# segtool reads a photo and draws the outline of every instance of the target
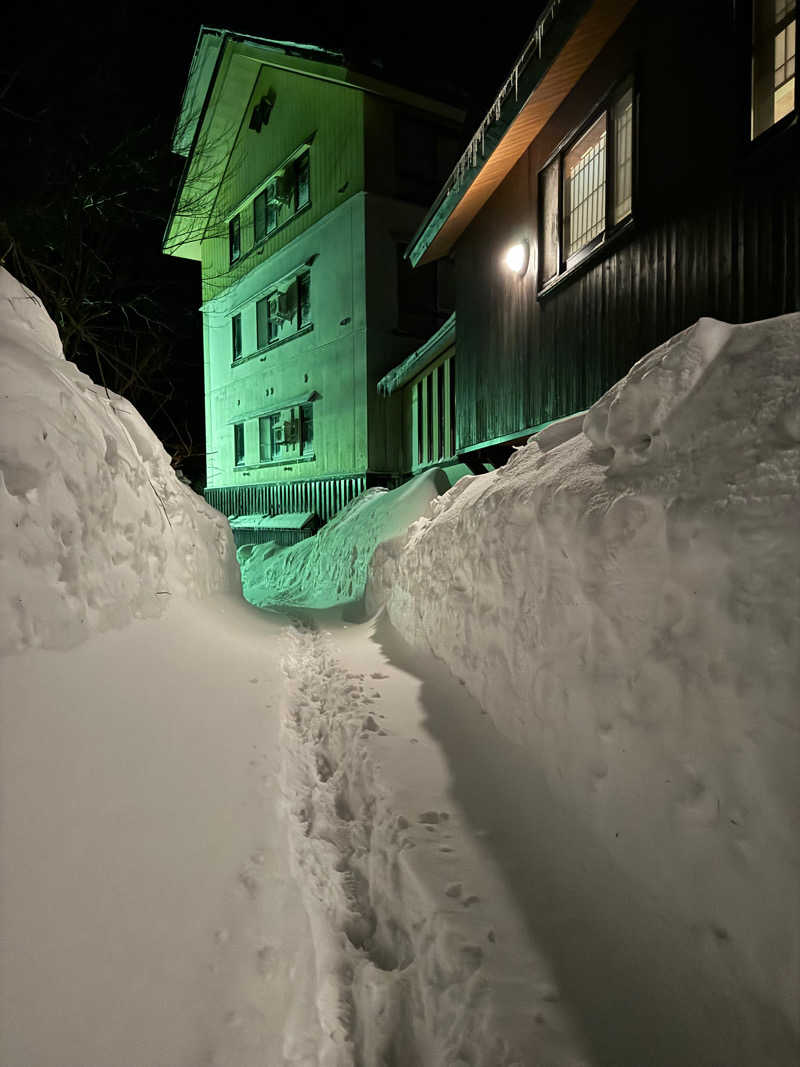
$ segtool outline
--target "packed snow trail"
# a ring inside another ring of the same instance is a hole
[[[313,954],[305,915],[290,874],[279,784],[278,719],[281,695],[280,636],[285,620],[272,618],[231,594],[198,602],[172,601],[161,619],[135,622],[122,630],[96,635],[69,652],[33,650],[0,660],[0,837],[3,859],[0,875],[0,926],[4,941],[0,975],[0,1062],[6,1067],[255,1067],[289,1064],[315,1067],[318,1041],[313,1000]]]
[[[482,792],[484,760],[496,734],[475,704],[443,668],[425,657],[393,666],[388,660],[398,640],[382,622],[356,625],[339,622],[335,612],[307,612],[291,633],[285,662],[288,702],[283,721],[284,790],[291,803],[289,827],[296,876],[305,900],[316,947],[319,1021],[323,1035],[319,1063],[325,1067],[573,1067],[590,1063],[547,960],[529,935],[524,914],[486,837],[498,814],[494,797],[484,796],[484,813],[476,825],[453,795],[453,778],[446,748],[425,723],[430,714],[456,717],[461,724],[479,720],[483,744],[471,755],[472,791]]]

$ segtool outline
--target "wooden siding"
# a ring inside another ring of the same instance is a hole
[[[296,73],[264,66],[258,77],[222,181],[209,232],[202,246],[203,300],[208,300],[230,286],[256,265],[277,252],[315,222],[364,187],[363,92]],[[264,182],[310,135],[315,135],[310,150],[310,205],[280,227],[254,250],[252,198]],[[257,133],[248,127],[253,104],[272,91],[276,100],[267,126]],[[241,205],[241,258],[230,266],[227,219]]]
[[[719,0],[701,6],[678,0],[673,7],[642,0],[635,11],[464,234],[457,247],[458,448],[463,448],[530,428],[589,406],[644,354],[703,316],[742,323],[800,309],[800,196],[795,128],[770,145],[749,146],[741,135],[744,122],[734,91],[708,92],[708,85],[729,87],[747,76],[729,5]],[[520,280],[500,265],[504,249],[524,235],[536,245],[538,174],[551,152],[589,115],[604,92],[633,69],[639,96],[639,182],[634,226],[617,247],[609,247],[588,269],[564,279],[556,289],[539,299],[533,271]]]

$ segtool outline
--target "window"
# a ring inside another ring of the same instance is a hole
[[[272,176],[268,181],[264,189],[253,199],[254,244],[262,241],[282,224],[290,219],[310,202],[310,171],[309,152],[307,148],[303,153]]]
[[[539,174],[539,205],[540,289],[585,257],[590,250],[604,242],[617,226],[631,217],[633,203],[634,118],[632,85],[629,80],[609,101],[600,113],[593,116],[587,126],[561,150]]]
[[[236,314],[231,318],[232,336],[232,350],[233,360],[238,359],[242,353],[242,331],[241,314]]]
[[[796,109],[796,0],[754,0],[753,7],[752,95],[751,108],[751,138],[755,138]]]
[[[229,259],[231,265],[240,258],[241,252],[240,229],[240,215],[236,214],[229,222]]]
[[[311,326],[310,271],[304,271],[282,287],[273,291],[256,303],[257,345],[261,348]]]
[[[234,462],[235,466],[240,466],[244,464],[245,453],[244,442],[244,423],[238,423],[233,426],[234,434]]]
[[[412,410],[412,424],[415,428],[415,452],[412,465],[418,467],[455,455],[454,356],[447,356],[424,374],[412,388],[411,396]]]
[[[313,410],[313,404],[309,402],[300,406],[300,418],[301,426],[300,430],[301,444],[301,455],[313,455],[314,451],[313,441],[314,437]]]

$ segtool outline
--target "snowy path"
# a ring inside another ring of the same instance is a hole
[[[294,632],[285,665],[289,695],[284,731],[287,789],[295,799],[289,827],[294,857],[316,941],[322,1029],[328,1037],[320,1063],[337,1067],[395,1065],[406,1067],[506,1067],[539,1064],[555,1067],[588,1063],[581,1040],[563,1005],[551,967],[532,942],[525,912],[488,836],[508,821],[508,789],[500,799],[482,792],[488,757],[491,789],[497,784],[496,731],[442,665],[419,657],[402,663],[402,643],[383,621],[356,625],[338,622],[334,613],[310,613]],[[447,719],[478,744],[468,757],[471,798],[457,799],[449,740],[439,734],[437,722]],[[519,846],[512,831],[504,859]],[[471,802],[479,797],[478,822]]]
[[[315,1062],[315,1014],[303,979],[314,972],[307,923],[288,870],[285,822],[279,818],[278,770],[279,643],[283,622],[260,613],[235,596],[219,596],[200,602],[175,601],[164,617],[95,637],[68,652],[29,652],[0,662],[0,695],[3,711],[0,754],[1,819],[0,928],[4,940],[0,977],[0,1062],[8,1067],[247,1067]],[[284,1030],[293,1042],[283,1053]]]

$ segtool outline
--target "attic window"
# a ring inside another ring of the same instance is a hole
[[[274,100],[267,96],[262,96],[260,100],[253,109],[250,120],[249,128],[257,133],[260,132],[263,127],[267,125],[274,105]]]

